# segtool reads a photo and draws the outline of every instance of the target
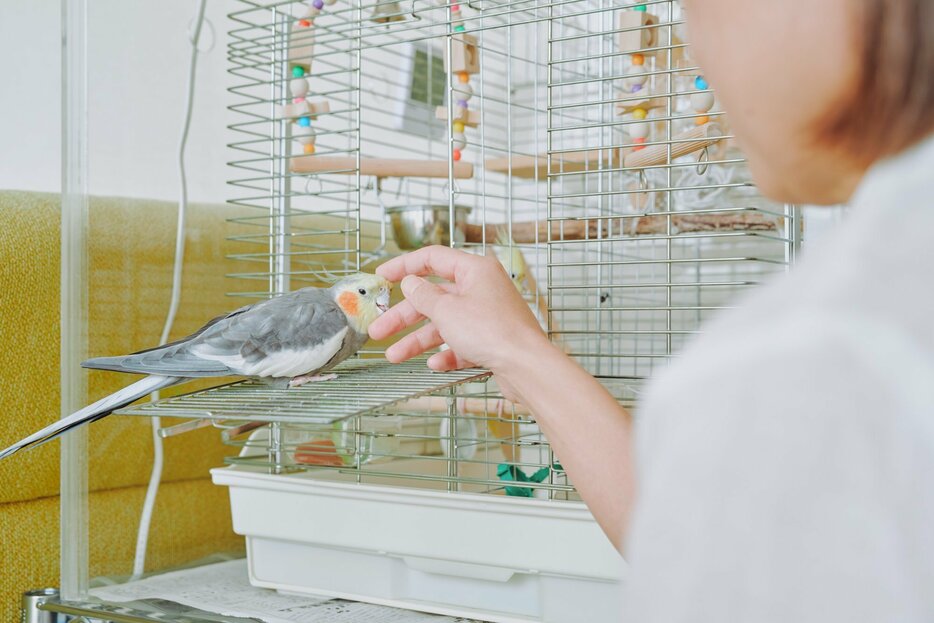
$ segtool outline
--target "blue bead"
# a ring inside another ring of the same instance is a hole
[[[696,76],[694,83],[695,88],[699,90],[705,90],[709,88],[707,81],[701,76]]]
[[[309,127],[311,122],[310,117],[300,117],[298,120],[298,125],[304,127]]]

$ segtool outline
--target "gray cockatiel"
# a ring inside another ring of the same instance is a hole
[[[22,449],[44,443],[79,425],[96,420],[154,391],[195,378],[237,375],[265,380],[293,387],[309,381],[328,379],[319,375],[356,353],[368,339],[367,331],[371,322],[388,308],[391,284],[379,276],[359,272],[342,279],[329,288],[307,288],[241,308],[211,321],[194,334],[172,343],[124,356],[94,358],[82,363],[82,367],[143,374],[148,376],[41,430],[0,452],[2,459]]]

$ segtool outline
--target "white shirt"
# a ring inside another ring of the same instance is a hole
[[[874,166],[860,187],[844,225],[785,276],[752,294],[739,308],[721,315],[649,388],[636,426],[639,496],[626,554],[629,565],[624,622],[737,622],[934,621],[934,136],[910,150]]]

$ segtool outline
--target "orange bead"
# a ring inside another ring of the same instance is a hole
[[[311,26],[311,22],[309,20],[303,19],[298,22],[298,23],[300,27],[309,27]]]
[[[639,53],[634,53],[636,54],[632,54],[632,65],[643,65],[645,60],[644,55]]]
[[[703,125],[709,122],[710,120],[709,116],[705,115],[700,116],[696,117],[694,121],[697,126]]]
[[[637,151],[645,148],[644,144],[646,141],[646,137],[638,137],[631,139],[636,146],[633,147],[633,151]]]
[[[304,153],[307,155],[311,155],[315,153],[315,146],[312,144],[305,144],[304,147]]]
[[[470,79],[470,75],[466,72],[459,72],[458,74],[458,78],[460,82],[460,83],[464,84],[468,83]]]
[[[455,148],[452,152],[452,157],[454,161],[459,161],[461,158],[461,150]]]

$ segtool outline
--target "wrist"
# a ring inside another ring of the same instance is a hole
[[[496,361],[491,362],[490,368],[496,377],[512,382],[528,374],[533,370],[537,362],[544,362],[560,351],[551,343],[546,334],[536,328],[513,336],[508,345],[503,351]]]

